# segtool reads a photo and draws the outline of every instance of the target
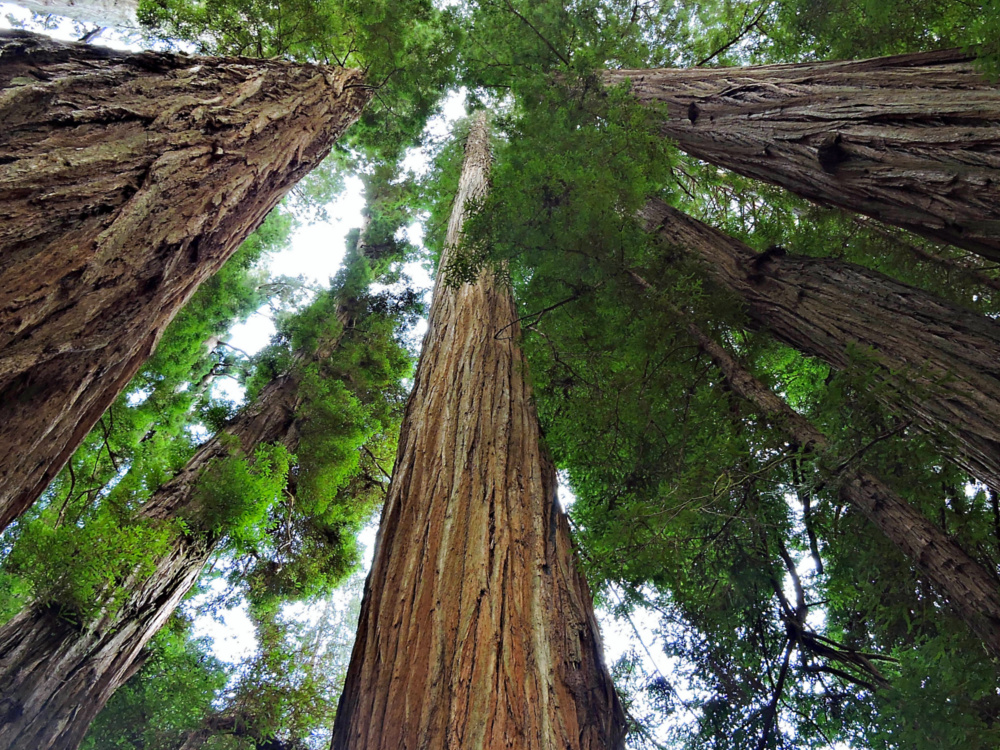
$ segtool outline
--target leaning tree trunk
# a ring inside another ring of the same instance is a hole
[[[157,53],[129,54],[81,44],[63,44],[24,32],[0,32],[0,299],[0,530],[30,506],[154,349],[163,330],[200,284],[214,273],[297,180],[318,164],[341,133],[357,118],[370,93],[356,70],[237,58],[199,58]]]
[[[962,549],[960,545],[876,476],[856,465],[848,465],[835,477],[842,499],[861,513],[891,541],[893,545],[933,582],[958,614],[995,657],[1000,657],[1000,587],[995,576]],[[785,432],[792,444],[805,452],[825,452],[831,444],[822,432],[757,379],[720,345],[670,303],[664,306],[685,325],[689,333],[719,369],[732,391],[752,404],[758,412]],[[633,272],[632,277],[647,291],[656,291],[649,283]]]
[[[899,283],[875,271],[836,259],[789,255],[776,248],[759,255],[743,243],[655,199],[643,208],[640,218],[668,244],[698,257],[716,281],[740,297],[752,322],[802,353],[818,358],[841,370],[849,367],[861,356],[872,359],[883,384],[877,393],[890,409],[914,421],[940,441],[942,452],[989,487],[1000,490],[1000,322],[965,309],[922,290]]]
[[[173,539],[170,551],[157,560],[155,572],[142,579],[123,582],[127,600],[116,605],[113,612],[81,626],[72,626],[52,607],[35,604],[0,628],[0,749],[74,750],[83,739],[93,720],[114,692],[138,669],[137,658],[196,581],[219,540],[215,531],[197,528],[199,479],[211,462],[231,455],[236,445],[243,455],[252,455],[256,446],[281,444],[294,454],[299,446],[300,376],[309,363],[322,363],[336,351],[347,328],[351,327],[364,301],[350,295],[340,298],[334,313],[341,326],[337,333],[320,339],[314,351],[301,350],[295,354],[289,371],[271,381],[242,413],[218,435],[203,444],[180,472],[155,491],[139,513],[148,523],[168,522],[182,517],[194,529]]]
[[[380,526],[373,565],[366,584],[356,642],[336,717],[332,747],[336,750],[419,748],[620,748],[624,717],[604,662],[599,633],[587,585],[575,567],[567,522],[557,503],[555,469],[540,447],[539,427],[519,347],[515,308],[510,293],[487,272],[476,283],[449,288],[440,269],[424,349],[403,423],[396,463]],[[485,195],[490,155],[485,117],[474,118],[447,238],[449,253],[459,242],[467,201]]]
[[[38,604],[28,607],[0,629],[0,750],[72,750],[79,746],[94,718],[117,688],[135,671],[137,657],[197,580],[218,539],[212,531],[196,528],[198,479],[211,461],[230,455],[233,445],[217,436],[203,444],[182,470],[156,491],[139,514],[151,524],[185,517],[194,528],[190,533],[175,535],[170,551],[157,560],[155,570],[147,577],[122,583],[126,599],[113,607],[113,612],[81,625],[69,624],[54,607]],[[243,453],[250,456],[257,445],[281,443],[294,453],[298,436],[295,414],[298,404],[298,378],[288,373],[265,386],[256,402],[223,431],[236,438]]]
[[[138,0],[11,0],[16,4],[39,14],[55,14],[83,22],[96,24],[103,27],[138,28],[137,18]]]
[[[605,83],[615,84],[628,80],[640,102],[665,104],[662,132],[691,155],[727,169],[783,187],[810,200],[855,211],[1000,261],[1000,86],[985,79],[973,67],[974,56],[955,50],[846,62],[826,62],[739,68],[626,70],[604,72]]]

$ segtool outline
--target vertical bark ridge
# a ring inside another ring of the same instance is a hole
[[[75,628],[44,602],[33,604],[0,629],[0,750],[30,747],[39,750],[75,750],[106,701],[140,667],[139,655],[197,580],[220,540],[217,532],[197,526],[198,481],[212,462],[233,454],[233,437],[243,455],[251,455],[258,446],[280,444],[295,454],[300,440],[301,372],[310,362],[322,363],[334,354],[359,311],[361,299],[342,295],[333,313],[344,328],[318,341],[315,352],[296,351],[290,369],[267,384],[253,401],[219,434],[205,442],[179,473],[159,487],[139,512],[150,524],[184,518],[192,527],[191,532],[174,537],[170,550],[158,559],[151,575],[123,583],[128,599],[112,612]]]
[[[974,70],[974,56],[956,49],[848,62],[821,62],[736,68],[621,70],[603,72],[605,83],[612,85],[628,80],[639,101],[666,105],[661,131],[687,153],[721,167],[780,186],[813,201],[850,210],[980,254],[1000,262],[1000,88]]]
[[[995,577],[965,551],[961,546],[876,476],[858,466],[847,466],[838,478],[839,493],[846,503],[862,513],[874,525],[920,570],[925,573],[946,597],[953,608],[994,657],[1000,657],[1000,588]],[[829,439],[807,419],[790,408],[787,403],[745,369],[733,356],[671,304],[663,303],[671,314],[679,318],[689,333],[718,368],[733,392],[750,402],[760,413],[786,432],[792,443],[807,452],[823,452],[829,448]],[[633,272],[632,277],[647,291],[656,292],[650,284]]]
[[[930,432],[942,443],[942,452],[986,485],[1000,490],[1000,323],[860,266],[835,259],[788,255],[778,248],[760,255],[743,243],[655,199],[640,212],[640,219],[666,243],[698,258],[715,281],[740,297],[753,324],[807,355],[821,359],[837,369],[849,368],[858,354],[871,358],[878,368],[878,376],[889,387],[879,390],[888,407]]]
[[[325,157],[337,137],[356,120],[370,96],[360,71],[244,58],[202,58],[156,53],[123,53],[89,45],[61,43],[25,32],[1,31],[0,36],[0,262],[0,530],[33,503],[155,347],[165,327],[202,282],[213,274],[294,184]]]
[[[490,157],[486,119],[481,113],[473,121],[418,370],[402,428],[397,459],[380,526],[372,569],[366,584],[358,634],[334,728],[333,749],[464,748],[620,748],[625,718],[603,661],[600,637],[587,585],[574,566],[568,524],[557,503],[555,468],[540,447],[540,432],[518,340],[517,314],[510,292],[487,271],[476,283],[450,289],[442,278],[448,255],[460,243],[467,202],[486,195]]]

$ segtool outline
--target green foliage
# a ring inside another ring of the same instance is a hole
[[[224,536],[239,550],[252,549],[262,540],[262,524],[270,508],[284,494],[292,458],[283,445],[257,445],[252,456],[244,456],[237,450],[225,458],[213,460],[199,478],[193,508],[196,515],[188,520],[218,537]]]
[[[176,43],[179,39],[195,46],[201,54],[238,55],[315,62],[364,69],[369,84],[378,90],[375,101],[369,106],[349,137],[352,146],[392,157],[417,138],[427,118],[434,112],[439,95],[453,79],[452,63],[457,29],[452,12],[436,9],[429,0],[255,0],[249,3],[238,0],[141,0],[138,11],[140,22],[152,37]],[[340,145],[340,160],[346,155]]]
[[[285,243],[294,223],[288,214],[275,210],[214,277],[204,284],[166,330],[156,352],[103,417],[38,503],[8,532],[0,582],[0,616],[10,617],[33,597],[52,603],[70,619],[82,623],[106,609],[111,610],[151,569],[179,529],[174,524],[148,521],[139,511],[148,496],[185,464],[197,445],[188,429],[197,415],[197,406],[208,402],[206,390],[224,360],[205,343],[223,335],[234,321],[249,315],[263,301],[261,260]]]
[[[823,0],[819,2],[792,2],[775,3],[772,18],[766,29],[772,40],[773,53],[786,57],[812,54],[822,59],[851,59],[955,47],[974,48],[981,54],[980,63],[987,74],[996,77],[1000,72],[1000,7],[994,0],[977,3],[956,2],[952,0],[918,0],[914,2],[890,2],[871,0]]]
[[[662,2],[477,0],[443,11],[426,2],[143,0],[140,12],[148,28],[206,51],[363,66],[378,95],[349,140],[292,195],[295,211],[317,218],[362,156],[369,194],[368,226],[353,240],[343,272],[300,314],[279,316],[276,341],[251,363],[205,349],[202,343],[262,301],[253,259],[289,232],[288,215],[273,216],[230,275],[219,276],[178,319],[130,391],[146,400],[117,402],[13,543],[0,583],[11,590],[6,612],[29,596],[44,596],[78,617],[94,611],[93,592],[112,598],[181,528],[140,525],[135,514],[149,493],[188,459],[194,444],[184,429],[194,417],[219,430],[235,412],[198,392],[205,376],[241,371],[251,402],[274,377],[297,378],[300,400],[296,455],[270,445],[214,463],[202,478],[199,522],[223,538],[216,572],[229,580],[231,599],[246,598],[262,649],[210,712],[206,696],[219,681],[180,648],[176,672],[159,661],[164,691],[126,693],[125,706],[163,703],[170,731],[194,727],[194,717],[236,710],[259,739],[305,740],[331,711],[336,679],[309,673],[308,633],[286,618],[285,602],[327,593],[357,565],[356,532],[382,498],[412,361],[401,332],[419,314],[418,299],[404,285],[399,263],[413,253],[397,232],[423,210],[430,254],[439,256],[458,178],[462,135],[438,144],[430,175],[418,186],[380,158],[413,142],[444,88],[460,81],[474,104],[492,107],[495,155],[490,196],[474,207],[463,247],[445,271],[456,284],[488,268],[508,279],[517,295],[537,404],[549,449],[577,499],[571,511],[576,543],[599,603],[618,617],[655,617],[656,643],[674,671],[659,675],[634,652],[615,665],[629,707],[635,746],[768,749],[781,747],[984,748],[1000,746],[997,668],[925,578],[839,496],[845,466],[865,465],[994,571],[998,568],[1000,500],[976,487],[923,434],[884,410],[885,387],[864,351],[840,374],[748,329],[740,308],[677,249],[663,247],[639,229],[633,215],[654,194],[761,250],[778,244],[795,253],[857,262],[991,316],[1000,313],[994,270],[964,255],[860,218],[810,205],[784,192],[682,156],[659,137],[654,118],[621,90],[603,91],[592,76],[598,68],[797,61],[981,45],[983,69],[996,75],[1000,14],[995,2],[828,0]],[[680,309],[831,438],[826,455],[804,454],[735,394],[670,309]],[[158,747],[171,733],[113,738],[102,728],[108,747]],[[289,301],[314,294],[285,279],[274,282]],[[225,733],[205,747],[220,750],[249,740]]]
[[[137,675],[116,691],[106,707],[95,720],[81,746],[82,750],[175,750],[185,734],[198,728],[216,696],[225,686],[227,677],[223,664],[208,653],[207,642],[190,638],[190,623],[175,615],[149,644],[143,656],[145,663]]]
[[[113,609],[137,583],[152,574],[159,558],[164,555],[179,530],[176,524],[165,522],[151,523],[112,502],[105,502],[76,524],[36,522],[26,527],[5,562],[5,574],[22,579],[22,597],[29,589],[32,597],[55,606],[66,620],[81,624],[91,621],[99,614]]]

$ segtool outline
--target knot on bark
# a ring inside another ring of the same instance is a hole
[[[817,156],[823,170],[828,173],[835,173],[839,165],[849,158],[848,154],[841,145],[842,137],[840,134],[829,134],[821,142],[817,149]]]

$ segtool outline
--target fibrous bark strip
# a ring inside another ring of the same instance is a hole
[[[624,716],[606,668],[588,587],[575,568],[567,521],[557,503],[555,470],[543,450],[518,338],[517,316],[510,292],[487,271],[474,283],[448,288],[440,270],[423,351],[401,432],[399,449],[363,601],[358,635],[334,727],[334,750],[363,750],[410,748],[620,748]],[[485,195],[490,157],[485,116],[475,118],[466,146],[466,158],[448,231],[446,257],[459,244],[468,201]]]
[[[639,213],[646,227],[659,235],[666,244],[698,257],[714,280],[739,297],[752,323],[804,354],[821,359],[837,369],[851,368],[860,356],[872,362],[883,385],[877,393],[893,411],[923,427],[940,441],[942,453],[989,487],[1000,489],[1000,326],[999,322],[860,266],[836,259],[789,255],[778,247],[760,255],[743,243],[655,199]]]
[[[4,527],[37,498],[152,351],[168,323],[204,280],[216,271],[296,181],[325,158],[336,138],[356,119],[371,93],[356,70],[237,58],[201,58],[155,53],[128,54],[82,44],[64,44],[25,32],[0,32],[0,287],[0,528]]]
[[[946,534],[875,475],[859,466],[845,466],[839,476],[833,478],[844,501],[867,517],[919,570],[923,571],[945,596],[958,614],[994,656],[1000,656],[1000,590],[996,578]],[[793,445],[806,452],[822,452],[830,448],[827,437],[807,419],[790,408],[787,403],[757,379],[727,351],[672,305],[666,302],[667,310],[682,321],[689,333],[718,368],[733,392],[750,402],[759,412],[787,434]],[[633,277],[647,291],[656,291],[641,277],[634,273]]]
[[[139,513],[148,523],[167,522],[181,517],[192,522],[191,532],[174,535],[169,552],[158,559],[151,575],[123,582],[120,587],[127,592],[125,600],[94,621],[72,624],[44,601],[31,605],[0,628],[0,750],[76,750],[92,722],[109,698],[140,666],[139,655],[195,583],[218,542],[218,534],[196,526],[198,480],[212,461],[228,457],[234,448],[233,437],[241,452],[250,456],[258,445],[281,444],[294,453],[299,437],[294,413],[298,407],[298,378],[289,373],[269,383],[252,406],[245,410],[224,432],[203,444],[180,472],[155,491]]]
[[[750,67],[604,71],[603,78],[609,86],[628,80],[639,101],[665,105],[661,131],[690,155],[741,174],[779,185],[807,199],[861,213],[933,239],[962,247],[1000,262],[1000,85],[988,81],[973,68],[974,56],[957,49],[848,62],[824,62]]]

